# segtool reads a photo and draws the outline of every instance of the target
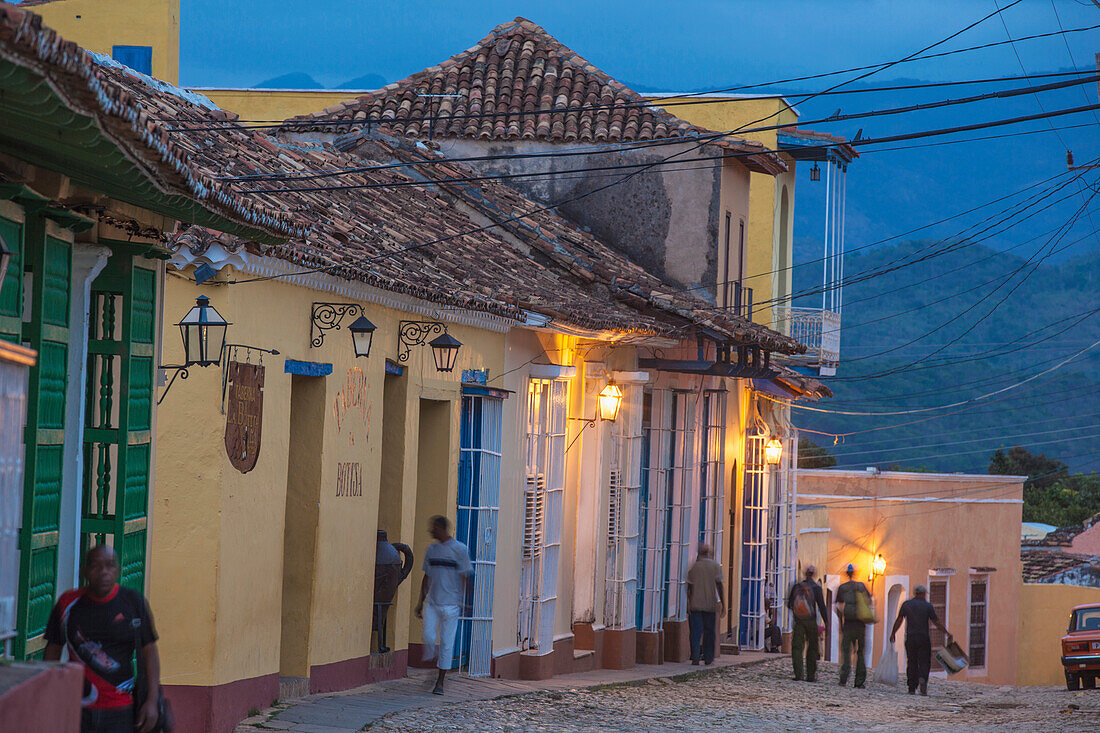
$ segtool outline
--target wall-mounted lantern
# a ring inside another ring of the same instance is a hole
[[[12,255],[12,251],[8,247],[6,242],[2,236],[0,236],[0,288],[2,288],[6,276],[6,272]]]
[[[448,333],[445,324],[435,321],[401,321],[399,325],[397,361],[402,362],[409,360],[412,347],[423,345],[430,334],[437,333],[441,335],[427,343],[432,349],[437,372],[452,372],[456,363],[457,355],[462,343]]]
[[[872,579],[883,576],[885,573],[887,565],[886,560],[880,552],[873,560],[871,565],[872,569]]]
[[[184,367],[195,365],[204,367],[219,363],[226,336],[226,331],[229,324],[209,302],[209,298],[205,296],[198,296],[195,304],[178,324],[183,341],[185,360]]]
[[[356,357],[369,357],[373,336],[376,326],[364,316],[360,315],[348,328],[352,336],[353,346]]]
[[[810,180],[814,182],[819,182],[821,179],[821,171],[816,161],[810,170]]]
[[[781,440],[774,438],[765,443],[765,460],[768,465],[777,465],[781,462],[783,448]]]
[[[599,413],[601,419],[613,421],[616,420],[623,400],[623,391],[613,382],[609,382],[598,395]]]
[[[432,340],[429,345],[432,349],[437,371],[442,372],[453,372],[461,342],[447,333],[445,333],[440,336]]]
[[[225,347],[227,326],[232,325],[225,320],[209,302],[209,298],[205,296],[198,296],[195,304],[177,325],[180,329],[184,352],[184,363],[180,365],[161,365],[159,369],[174,370],[172,378],[157,401],[158,405],[162,402],[177,378],[188,379],[188,367],[199,366],[205,367],[220,363]]]

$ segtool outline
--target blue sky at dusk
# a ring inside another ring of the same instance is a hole
[[[940,39],[995,9],[994,0],[758,0],[669,2],[653,0],[466,1],[446,0],[316,0],[308,3],[267,0],[182,0],[182,82],[194,86],[249,86],[281,74],[303,71],[327,87],[373,72],[392,82],[471,46],[497,24],[521,15],[538,23],[583,56],[623,81],[671,89],[774,79],[892,59]],[[1020,71],[1010,47],[899,67],[897,75],[937,80],[968,75],[1005,75]],[[1027,0],[1004,12],[1009,31],[1015,36],[1059,30],[1051,0]],[[1018,44],[1027,67],[1056,68],[1071,65],[1064,42],[1057,37]],[[1064,28],[1100,24],[1100,9],[1085,0],[1054,0]],[[1005,39],[1005,28],[994,17],[944,47],[950,49]],[[1094,52],[1100,49],[1100,32],[1070,34],[1069,45],[1080,66],[1092,66]]]

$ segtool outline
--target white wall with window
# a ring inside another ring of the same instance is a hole
[[[524,488],[524,518],[519,601],[518,645],[523,650],[545,654],[553,651],[553,645],[562,535],[563,494],[564,490],[568,381],[564,379],[533,377],[528,381]]]
[[[606,584],[604,602],[604,623],[609,629],[626,629],[635,627],[638,583],[641,496],[642,490],[642,454],[644,445],[642,421],[642,389],[640,385],[623,385],[624,394],[618,417],[611,429],[611,452],[608,479],[607,549],[606,560]]]
[[[635,623],[640,632],[657,632],[663,630],[667,545],[669,465],[667,460],[670,453],[671,437],[670,401],[668,391],[647,389],[642,392],[641,423],[641,465],[640,470],[638,579]]]

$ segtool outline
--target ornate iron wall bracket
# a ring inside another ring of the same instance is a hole
[[[355,303],[345,303],[313,302],[311,313],[311,347],[317,348],[323,344],[325,331],[332,330],[340,330],[343,319],[349,315],[353,317],[365,314],[363,306]]]
[[[399,325],[397,358],[400,363],[408,360],[412,347],[425,344],[427,337],[432,334],[440,334],[447,333],[447,328],[444,323],[435,321],[401,321]]]
[[[185,380],[189,377],[188,366],[178,365],[162,365],[157,369],[170,370],[174,370],[174,374],[161,395],[156,404],[159,406],[166,397],[169,391],[178,377]]]

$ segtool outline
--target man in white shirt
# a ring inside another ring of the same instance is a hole
[[[446,517],[436,515],[430,520],[429,531],[436,543],[426,549],[422,567],[424,573],[416,615],[423,620],[423,658],[426,662],[436,657],[438,674],[433,693],[442,696],[445,673],[454,658],[454,646],[460,612],[465,603],[467,586],[473,570],[467,546],[450,536],[450,522]]]

